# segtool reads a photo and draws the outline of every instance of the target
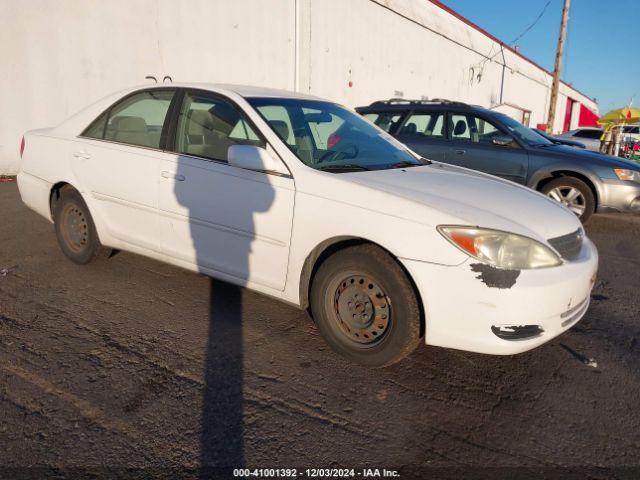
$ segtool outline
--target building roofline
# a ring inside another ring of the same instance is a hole
[[[553,73],[549,71],[534,61],[496,37],[481,27],[454,10],[439,0],[426,0],[450,14],[461,21],[487,37],[501,45],[503,47],[549,75],[553,76]],[[562,84],[586,97],[587,98],[595,102],[593,98],[587,95],[568,83],[562,80],[560,80]]]

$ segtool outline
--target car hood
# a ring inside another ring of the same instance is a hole
[[[579,161],[599,164],[608,166],[612,168],[622,168],[636,170],[640,170],[640,166],[636,163],[617,157],[596,152],[584,149],[577,149],[573,147],[561,145],[553,145],[542,148],[533,148],[537,154],[541,154],[545,156],[558,158],[566,160],[569,159]]]
[[[542,239],[547,239],[571,233],[582,226],[577,217],[558,203],[530,189],[497,177],[460,167],[444,164],[434,163],[428,166],[339,174],[343,178],[347,178],[352,182],[409,200],[426,208],[428,212],[417,209],[403,213],[406,218],[430,224],[463,224],[508,231]]]

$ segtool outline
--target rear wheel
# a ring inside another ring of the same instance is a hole
[[[542,193],[559,202],[568,208],[579,217],[582,223],[586,223],[595,210],[595,200],[593,192],[587,184],[581,180],[574,177],[567,176],[554,179],[546,184],[541,190]]]
[[[71,188],[65,188],[60,191],[60,196],[54,206],[53,213],[56,236],[61,249],[68,258],[79,264],[85,264],[102,254],[107,254],[108,250],[101,246],[92,218],[86,205],[79,192]]]
[[[400,266],[388,253],[373,245],[359,245],[338,251],[323,262],[315,275],[311,289],[311,311],[321,333],[329,345],[337,352],[352,361],[364,365],[378,367],[395,363],[411,353],[419,342],[421,321],[419,305],[411,283]]]

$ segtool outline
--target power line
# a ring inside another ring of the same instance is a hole
[[[513,45],[532,29],[540,20],[546,11],[552,1],[553,0],[548,0],[542,10],[533,22],[508,45]]]
[[[507,46],[512,46],[535,26],[540,20],[553,0],[548,0],[544,7],[533,22],[511,42]],[[492,48],[488,55],[485,55],[485,58],[478,64],[481,69],[487,61],[491,61],[502,52],[502,49],[492,55],[493,46],[492,44]]]

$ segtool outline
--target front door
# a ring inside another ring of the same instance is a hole
[[[285,286],[295,194],[293,178],[241,169],[227,164],[227,150],[233,144],[249,144],[266,147],[265,143],[237,106],[227,99],[209,92],[187,91],[184,96],[176,123],[174,156],[162,162],[160,170],[159,204],[161,223],[161,240],[162,252],[175,259],[239,284],[253,283],[280,290]]]
[[[445,158],[446,162],[498,176],[518,183],[525,184],[528,170],[528,153],[514,141],[509,146],[495,145],[492,140],[496,135],[512,135],[502,131],[492,122],[482,117],[466,113],[450,112],[450,146]]]

